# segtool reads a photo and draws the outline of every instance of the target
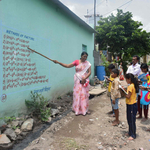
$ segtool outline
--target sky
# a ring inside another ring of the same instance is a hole
[[[96,0],[96,14],[103,15],[103,17],[107,17],[108,16],[112,13],[115,15],[117,11],[117,8],[123,10],[123,12],[127,12],[127,11],[131,12],[133,16],[133,20],[138,21],[140,21],[143,25],[143,29],[147,31],[148,32],[150,32],[150,0]],[[79,17],[86,22],[87,22],[87,19],[83,16],[86,15],[87,15],[87,9],[88,11],[88,15],[90,15],[94,14],[94,0],[59,0],[65,5],[73,12]]]

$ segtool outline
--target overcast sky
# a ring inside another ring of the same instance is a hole
[[[102,17],[106,17],[112,13],[116,14],[116,9],[118,8],[123,10],[123,12],[124,12],[128,11],[132,13],[133,17],[133,19],[137,21],[141,21],[143,25],[144,30],[145,30],[148,32],[150,32],[150,0],[96,0],[96,5],[97,3],[96,9],[96,13],[102,15],[104,16]],[[78,16],[86,22],[88,20],[83,16],[86,15],[87,13],[87,9],[89,13],[88,14],[94,14],[94,0],[59,0],[65,5]],[[122,6],[123,5],[125,6]],[[121,6],[123,7],[120,7]]]

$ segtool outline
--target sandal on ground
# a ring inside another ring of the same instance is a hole
[[[90,112],[89,110],[87,113],[88,115],[92,113]]]

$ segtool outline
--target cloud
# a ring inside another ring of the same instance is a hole
[[[71,5],[68,5],[68,7],[72,12],[76,13],[76,11],[75,6]]]
[[[128,0],[97,0],[97,1],[96,13],[104,16],[102,17],[106,17],[112,13],[115,15],[116,15],[116,9],[118,8],[123,10],[123,12],[127,12],[127,11],[131,12],[133,16],[133,20],[142,22],[144,30],[145,28],[147,32],[148,30],[149,32],[149,22],[150,4],[150,0],[132,0],[131,2]],[[86,18],[83,16],[86,14],[88,9],[88,14],[94,14],[94,0],[59,0],[65,5],[78,16],[83,20],[86,21]],[[105,15],[103,14],[107,14]],[[127,3],[128,2],[130,3]]]
[[[144,19],[139,16],[133,16],[133,18],[132,18],[134,21],[138,21],[142,22],[143,20]]]
[[[150,32],[150,23],[148,23],[143,29],[147,31],[148,32]]]

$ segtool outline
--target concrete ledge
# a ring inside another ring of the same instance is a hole
[[[89,92],[90,95],[98,95],[106,91],[107,89],[102,88],[99,86],[95,86],[94,88],[93,86]]]

